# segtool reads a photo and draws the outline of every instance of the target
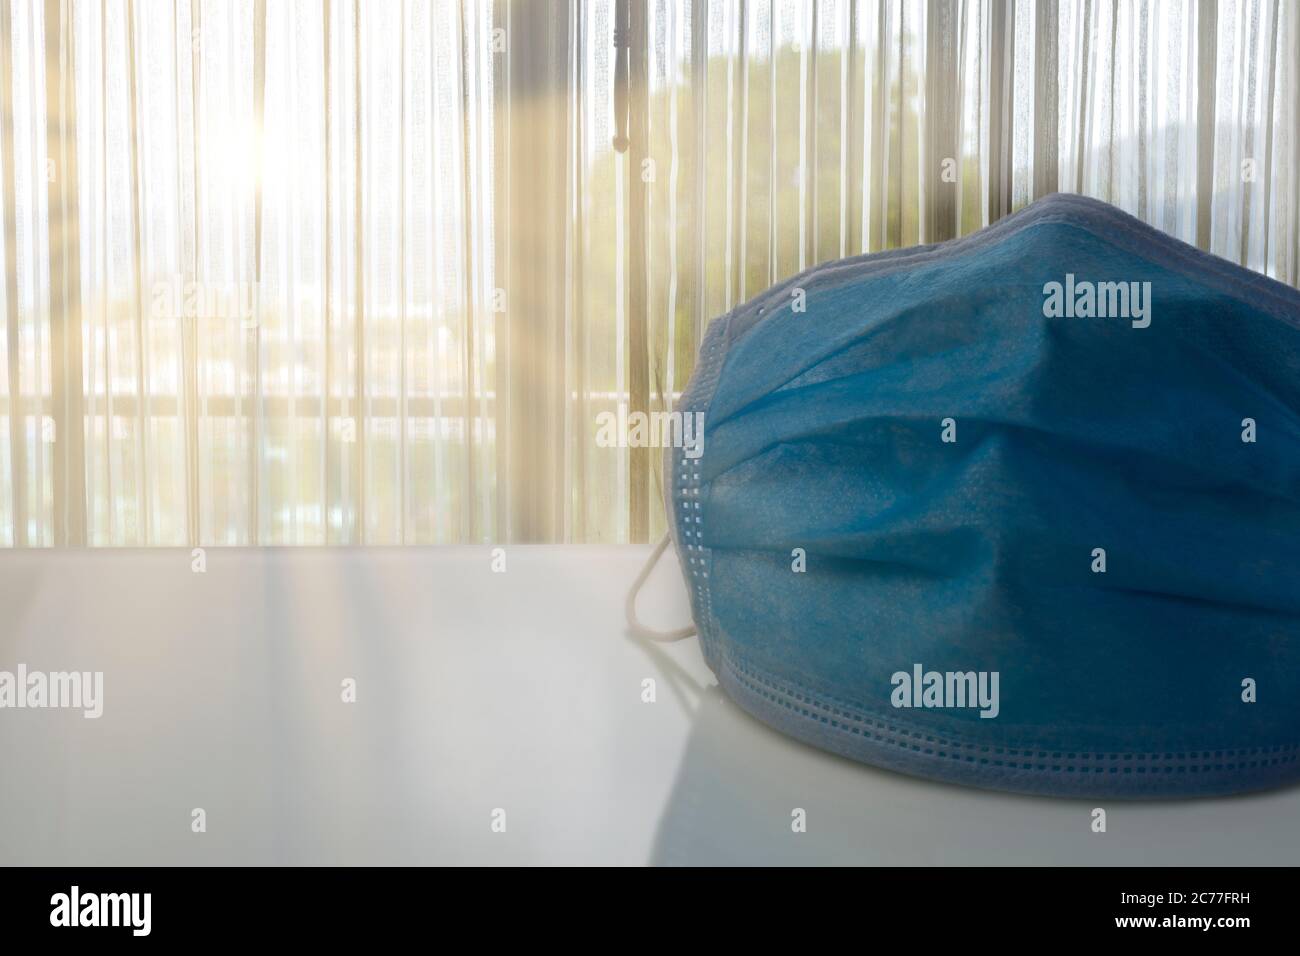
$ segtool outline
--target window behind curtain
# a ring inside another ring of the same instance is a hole
[[[661,532],[656,449],[603,448],[595,441],[601,412],[667,409],[685,385],[706,322],[779,280],[832,258],[961,236],[1055,189],[1093,194],[1201,247],[1295,285],[1300,279],[1300,11],[1294,3],[1114,0],[656,1],[632,3],[630,149],[614,152],[614,0],[560,3],[309,0],[48,0],[7,4],[0,11],[0,186],[5,264],[0,372],[0,541],[8,545],[417,544],[492,541],[629,541]]]

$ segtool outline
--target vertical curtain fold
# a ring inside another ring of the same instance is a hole
[[[31,373],[23,367],[19,323],[17,253],[18,239],[15,141],[17,117],[14,107],[13,83],[14,69],[13,53],[15,38],[11,4],[2,4],[0,8],[0,163],[3,167],[3,203],[6,319],[5,326],[8,475],[5,485],[8,521],[0,521],[0,529],[7,529],[7,544],[20,547],[28,544],[27,471],[27,417],[22,386],[23,376]]]
[[[76,133],[77,110],[74,74],[70,0],[45,0],[45,101],[55,107],[46,109],[47,202],[49,282],[49,311],[52,375],[53,538],[56,545],[81,546],[86,541],[83,406],[82,310],[80,296],[80,233],[77,185],[79,179]]]

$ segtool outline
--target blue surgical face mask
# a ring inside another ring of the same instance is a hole
[[[675,447],[664,456],[670,535],[683,569],[705,657],[726,693],[757,718],[808,743],[876,766],[940,780],[1032,793],[1133,797],[1219,794],[1278,785],[1300,779],[1300,292],[1169,238],[1099,201],[1060,194],[959,241],[833,262],[797,277],[712,322],[680,411],[705,414],[697,458]]]

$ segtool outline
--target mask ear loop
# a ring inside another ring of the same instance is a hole
[[[686,713],[693,714],[698,711],[700,701],[706,691],[705,687],[680,664],[673,657],[665,647],[650,641],[639,640],[632,638],[633,643],[659,668],[670,691]]]
[[[646,627],[639,621],[636,610],[636,597],[670,542],[670,534],[665,533],[652,552],[644,566],[631,586],[625,602],[625,613],[628,626],[635,637],[659,643],[675,642],[695,635],[698,631],[693,624],[689,626],[668,631],[660,631]]]

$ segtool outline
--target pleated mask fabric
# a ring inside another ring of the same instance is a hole
[[[1287,784],[1300,777],[1300,291],[1185,245],[1103,202],[1056,194],[961,240],[831,262],[775,287],[711,323],[679,412],[704,416],[699,445],[665,452],[665,503],[705,657],[726,693],[755,717],[800,740],[867,764],[938,780],[1038,794],[1158,798],[1222,794]]]

